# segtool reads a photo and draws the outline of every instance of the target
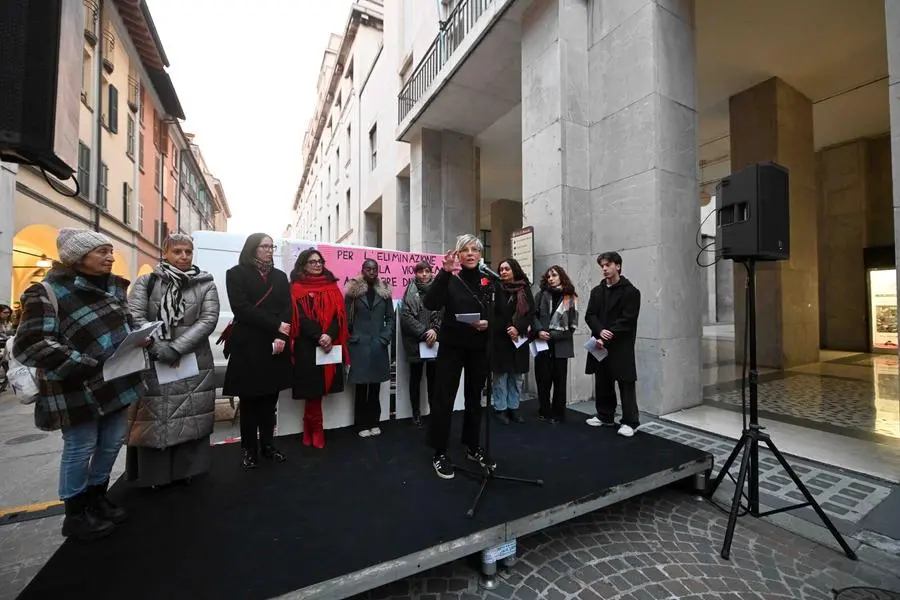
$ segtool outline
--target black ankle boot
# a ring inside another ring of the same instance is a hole
[[[91,504],[98,516],[108,521],[118,524],[123,522],[127,519],[128,515],[126,510],[113,504],[106,496],[109,482],[88,487],[88,492],[91,498]]]
[[[65,517],[61,532],[63,536],[81,540],[92,540],[104,537],[111,534],[115,527],[113,523],[100,517],[92,505],[93,500],[88,490],[64,501],[65,507]]]
[[[252,469],[256,467],[258,463],[257,453],[247,449],[243,449],[241,457],[241,466],[245,469]]]
[[[277,462],[285,462],[286,458],[284,454],[273,445],[263,446],[261,453],[263,458]]]

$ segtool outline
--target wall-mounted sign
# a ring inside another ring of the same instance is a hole
[[[512,257],[519,262],[525,274],[531,283],[535,283],[534,274],[534,235],[532,225],[512,231],[511,238]]]
[[[883,351],[898,352],[897,294],[896,269],[890,269],[868,269],[868,278],[871,351]]]

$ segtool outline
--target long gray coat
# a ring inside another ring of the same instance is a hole
[[[149,388],[143,399],[132,407],[129,416],[128,446],[163,449],[211,435],[214,425],[215,395],[214,362],[209,339],[217,324],[220,308],[217,290],[212,274],[200,272],[182,291],[185,302],[185,315],[181,325],[174,327],[173,340],[157,340],[156,344],[168,344],[182,355],[192,352],[196,353],[199,371],[197,376],[163,385],[159,384],[154,366],[144,373]],[[129,294],[129,308],[138,327],[156,318],[167,281],[157,266],[155,282],[148,298],[149,275],[138,277]]]
[[[350,361],[350,370],[348,381],[355,384],[380,383],[390,379],[390,348],[395,330],[395,313],[391,287],[379,279],[375,289],[374,302],[370,305],[367,295],[368,285],[360,275],[348,282],[345,294],[345,302],[348,318],[349,337],[348,346]]]

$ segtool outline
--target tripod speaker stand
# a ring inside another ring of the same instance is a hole
[[[723,559],[728,560],[745,483],[748,487],[748,514],[757,518],[810,506],[816,513],[849,558],[856,561],[857,556],[847,543],[771,439],[758,423],[758,385],[756,333],[755,278],[756,261],[753,257],[740,260],[736,258],[735,262],[743,262],[747,272],[747,340],[749,344],[749,425],[745,422],[741,437],[722,467],[716,478],[707,490],[706,496],[711,499],[739,454],[743,453],[721,554]],[[806,502],[760,513],[759,500],[759,443],[764,444],[772,453],[804,497]]]
[[[491,418],[490,411],[492,404],[492,371],[491,366],[494,341],[493,337],[495,317],[494,311],[495,291],[498,280],[493,275],[482,273],[492,281],[485,294],[488,319],[486,360],[488,367],[488,373],[485,384],[486,396],[485,404],[481,408],[485,431],[485,450],[490,463],[491,457]],[[536,485],[543,485],[543,479],[529,479],[496,474],[496,466],[489,464],[481,465],[479,470],[472,470],[460,467],[455,468],[460,472],[472,477],[481,479],[481,483],[471,506],[466,514],[470,518],[474,516],[490,482],[494,480],[508,481]]]

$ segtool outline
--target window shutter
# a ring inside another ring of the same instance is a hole
[[[110,84],[109,89],[109,130],[113,133],[118,133],[118,91],[116,87]]]

